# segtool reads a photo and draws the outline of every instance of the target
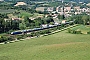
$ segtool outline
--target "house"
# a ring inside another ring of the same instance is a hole
[[[29,17],[30,20],[33,20],[37,18]]]
[[[80,10],[80,6],[78,6],[73,8],[78,11]]]
[[[71,7],[64,7],[64,11],[66,12],[70,12],[71,11]]]
[[[46,7],[38,7],[37,6],[36,11],[40,11],[44,12]]]
[[[41,25],[42,28],[46,28],[50,25],[46,24]]]
[[[56,12],[60,12],[61,11],[61,7],[59,6],[56,8]]]
[[[25,2],[17,2],[17,4],[13,6],[20,6],[27,5]]]
[[[53,11],[53,7],[49,7],[48,6],[47,11],[52,12]]]
[[[60,23],[65,24],[66,22],[66,20],[62,20],[62,22]]]
[[[20,18],[12,18],[12,21],[19,21],[23,19]]]

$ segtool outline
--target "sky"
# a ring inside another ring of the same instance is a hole
[[[0,0],[0,1],[4,1],[5,0]]]

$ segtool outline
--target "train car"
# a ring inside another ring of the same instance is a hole
[[[32,32],[33,30],[32,29],[28,29],[27,32],[28,34],[28,32]]]
[[[69,24],[71,22],[67,22],[64,24]]]
[[[27,33],[27,30],[22,30],[23,33]]]
[[[36,28],[32,29],[32,31],[44,30],[42,29],[44,28]]]
[[[11,36],[12,35],[22,34],[22,32],[20,31],[14,31],[16,32],[11,32]]]

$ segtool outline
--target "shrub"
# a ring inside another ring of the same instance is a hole
[[[90,34],[90,30],[89,32],[86,33],[89,34]]]
[[[71,33],[71,29],[69,27],[68,29],[68,33]]]
[[[77,30],[79,31],[73,30],[69,31],[71,30],[68,31],[74,34],[81,34],[81,31]]]
[[[81,34],[81,31],[76,31],[76,34]]]
[[[63,24],[61,24],[61,27],[65,27],[65,25]]]
[[[18,40],[23,38],[23,36],[19,35],[16,37]]]
[[[73,32],[71,33],[76,34],[76,31],[74,30],[71,31]]]
[[[31,37],[36,36],[35,32],[31,32]]]
[[[16,37],[19,41],[19,39],[23,39],[27,37],[27,35],[17,35]]]
[[[1,36],[0,39],[0,43],[3,42],[8,41],[8,38],[4,36]]]
[[[60,30],[61,28],[61,26],[59,26],[56,28]]]
[[[9,42],[10,41],[15,40],[16,39],[12,36],[7,37]]]

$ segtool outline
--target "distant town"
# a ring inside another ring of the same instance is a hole
[[[12,1],[7,1],[1,0],[0,3],[0,30],[1,35],[6,36],[7,34],[8,38],[9,38],[12,40],[13,40],[13,36],[12,39],[11,36],[14,35],[18,35],[20,36],[20,37],[18,37],[19,38],[21,38],[21,37],[20,35],[18,34],[23,34],[21,35],[29,33],[30,35],[31,36],[33,35],[31,34],[36,34],[31,31],[35,31],[42,30],[44,31],[43,34],[46,33],[51,32],[53,31],[48,28],[58,29],[59,28],[59,30],[62,25],[62,27],[66,27],[69,23],[69,25],[77,24],[90,25],[90,3],[80,2],[76,3],[78,2],[72,1],[67,1],[67,2],[62,0],[58,1],[53,1],[55,0],[49,1],[27,1],[29,2],[19,1],[14,2]],[[14,40],[16,39],[18,38],[17,37],[16,37],[14,36]],[[1,42],[5,42],[3,41],[1,40]],[[48,30],[48,31],[46,30],[47,28]],[[58,27],[59,25],[60,27]],[[58,28],[56,28],[57,26]],[[45,28],[45,32],[44,30]],[[5,41],[7,41],[6,39]],[[64,23],[64,26],[63,25]]]

